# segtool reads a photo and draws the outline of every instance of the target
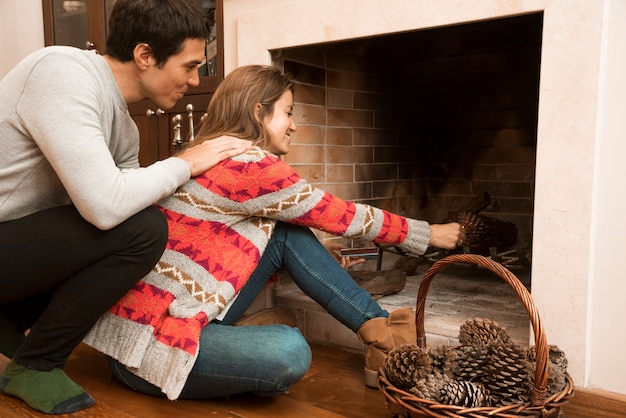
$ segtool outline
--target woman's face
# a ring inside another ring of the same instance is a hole
[[[276,155],[283,155],[289,153],[290,139],[290,134],[296,131],[296,127],[292,119],[293,101],[293,95],[290,90],[286,90],[281,96],[278,101],[274,103],[273,113],[265,119],[265,126],[269,133],[270,137],[268,151]]]

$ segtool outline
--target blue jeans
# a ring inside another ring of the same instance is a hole
[[[380,308],[367,291],[358,286],[351,277],[327,251],[308,228],[279,222],[257,267],[235,302],[221,322],[215,321],[204,328],[201,334],[199,355],[180,396],[181,399],[206,399],[247,392],[270,395],[282,393],[304,376],[310,367],[311,359],[310,347],[298,329],[282,325],[248,326],[232,326],[248,308],[273,274],[282,268],[286,269],[296,284],[310,297],[321,305],[334,317],[355,332],[369,319],[388,316],[388,312]],[[115,360],[109,360],[114,375],[133,389],[156,396],[164,396],[159,389],[133,374]]]

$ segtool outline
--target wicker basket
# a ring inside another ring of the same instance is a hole
[[[546,386],[548,378],[549,348],[542,323],[530,294],[517,277],[502,265],[486,257],[470,254],[459,254],[446,257],[433,264],[425,274],[419,288],[416,309],[417,346],[426,347],[424,323],[425,300],[431,281],[437,272],[454,263],[465,263],[474,264],[492,271],[512,286],[523,303],[529,316],[535,336],[536,361],[535,384],[530,402],[496,407],[484,407],[468,408],[460,406],[448,405],[421,398],[413,394],[397,388],[387,380],[381,367],[378,385],[380,390],[384,393],[389,411],[398,416],[415,417],[441,417],[445,418],[456,417],[559,417],[562,413],[562,408],[573,395],[574,386],[571,377],[567,373],[565,388],[559,393],[546,398]]]

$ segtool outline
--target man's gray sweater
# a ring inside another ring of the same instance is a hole
[[[48,208],[73,203],[85,219],[101,229],[110,229],[151,204],[170,194],[190,177],[189,166],[180,159],[173,157],[144,168],[138,168],[139,133],[107,61],[95,52],[70,47],[52,46],[34,52],[19,63],[0,83],[0,222],[16,219]]]

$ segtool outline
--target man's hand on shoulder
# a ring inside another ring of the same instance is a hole
[[[192,145],[176,156],[186,162],[190,166],[191,177],[197,176],[210,169],[220,162],[227,158],[235,156],[244,152],[251,147],[251,141],[245,140],[230,136],[221,136],[214,139],[207,140],[197,145]]]

